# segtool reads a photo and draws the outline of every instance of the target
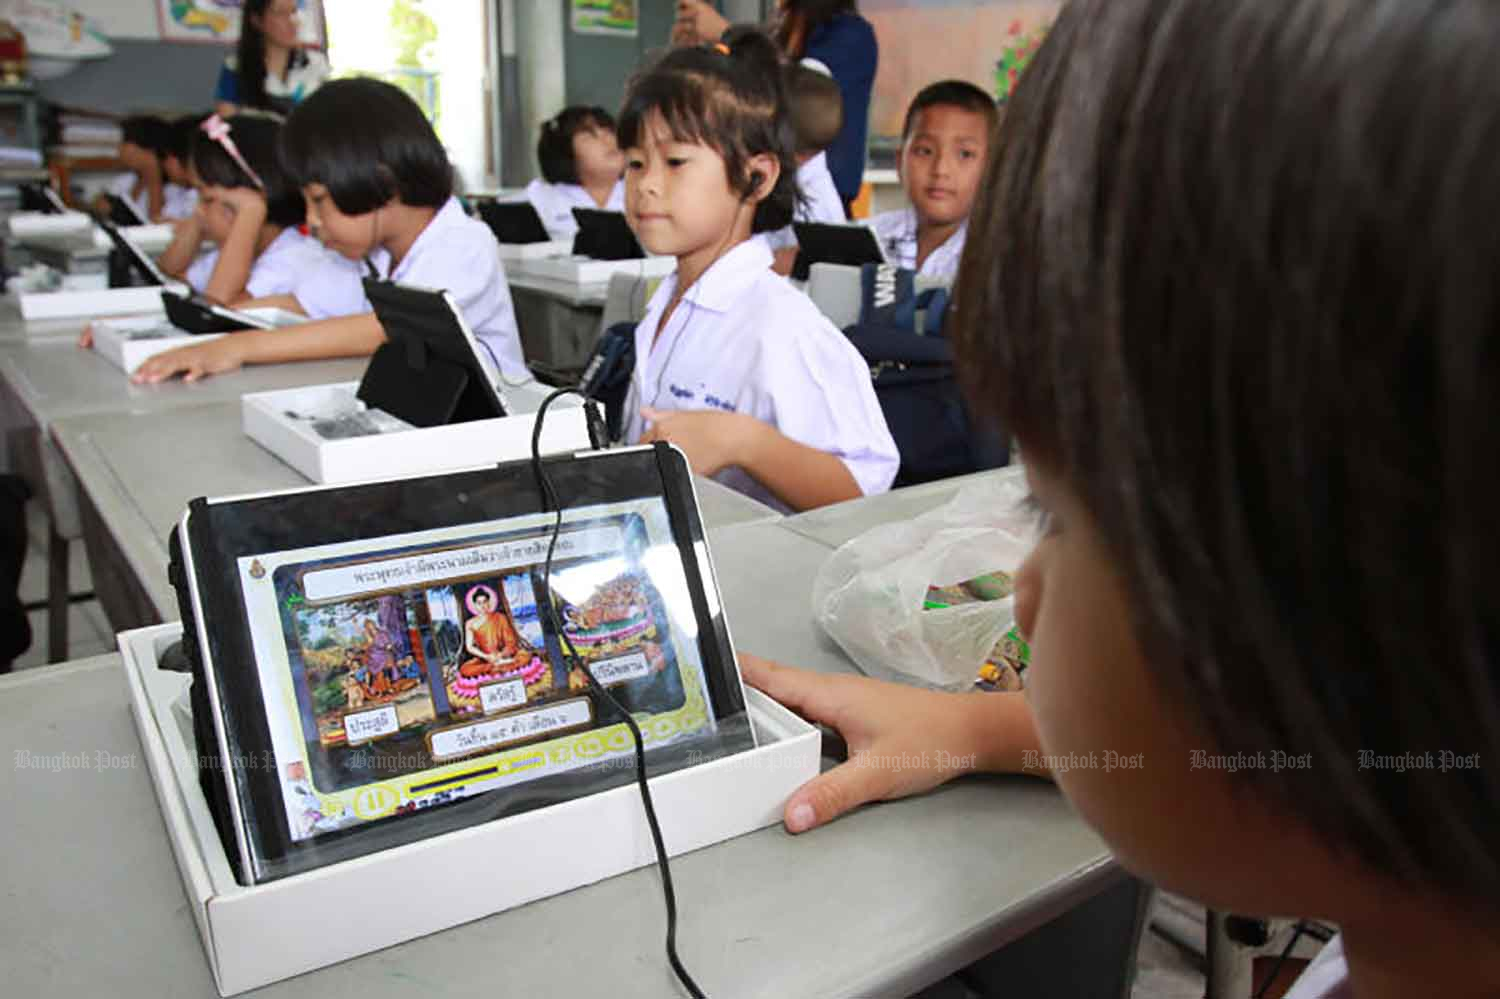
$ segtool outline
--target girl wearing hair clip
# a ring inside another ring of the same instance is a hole
[[[572,212],[573,207],[624,211],[623,156],[616,140],[614,118],[602,108],[579,105],[566,108],[544,124],[537,144],[537,156],[542,176],[526,186],[525,197],[535,209],[553,240],[571,239],[578,227]]]
[[[330,253],[323,263],[298,276],[292,291],[243,303],[249,306],[274,306],[308,316],[313,322],[278,330],[251,330],[157,355],[143,364],[134,377],[137,381],[158,382],[179,374],[189,381],[244,365],[370,355],[385,341],[385,332],[362,288],[365,277],[449,291],[478,342],[504,378],[516,384],[531,379],[523,359],[510,298],[494,235],[486,225],[468,217],[453,194],[453,168],[433,128],[416,103],[398,87],[370,78],[348,78],[329,83],[299,105],[283,127],[279,143],[280,159],[307,201],[307,223]]]

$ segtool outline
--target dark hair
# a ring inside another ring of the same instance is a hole
[[[609,113],[600,107],[576,105],[565,108],[543,124],[537,146],[537,155],[542,175],[547,182],[555,184],[565,183],[578,184],[579,180],[573,145],[573,137],[580,132],[596,128],[611,131],[615,130],[615,121]]]
[[[445,151],[427,118],[412,98],[396,86],[366,76],[335,80],[321,87],[297,106],[282,129],[281,150],[284,169],[301,185],[318,184],[326,186],[335,205],[343,214],[362,214],[376,210],[394,198],[413,206],[441,207],[453,193],[453,171]]]
[[[1500,821],[1500,561],[1497,374],[1500,289],[1489,274],[1500,255],[1500,71],[1490,47],[1500,32],[1500,7],[1490,3],[1389,0],[1353,5],[1316,0],[1224,4],[1210,0],[1073,0],[1015,90],[987,170],[955,293],[955,341],[972,399],[1015,432],[1029,460],[1057,473],[1089,509],[1129,588],[1138,633],[1156,682],[1224,751],[1311,753],[1312,770],[1247,769],[1239,779],[1375,870],[1495,914],[1500,894],[1500,855],[1489,840]],[[1484,767],[1444,773],[1382,769],[1362,753],[1479,753]]]
[[[772,191],[757,204],[752,221],[752,232],[774,231],[791,224],[797,200],[795,145],[781,84],[779,56],[767,36],[749,28],[734,28],[724,34],[727,55],[714,45],[674,49],[630,84],[616,132],[622,149],[639,145],[647,115],[659,112],[674,139],[686,143],[700,143],[715,149],[724,159],[730,188],[746,197],[757,187],[749,173],[748,160],[763,153],[777,157],[781,172]]]
[[[122,142],[135,145],[154,153],[159,159],[164,156],[168,148],[169,127],[166,121],[159,117],[150,115],[128,116],[121,124]]]
[[[267,202],[267,222],[282,227],[300,225],[306,218],[305,202],[299,186],[283,171],[277,149],[278,137],[282,127],[279,119],[262,114],[242,113],[228,120],[230,135],[241,155],[265,185],[264,192]],[[201,132],[193,146],[192,163],[200,178],[205,184],[224,187],[255,187],[254,182],[221,145]]]
[[[266,78],[267,72],[264,31],[254,24],[252,18],[263,18],[272,0],[243,0],[240,31],[236,54],[236,71],[238,79],[238,105],[246,107],[265,109],[275,109],[266,91]]]
[[[914,97],[907,110],[903,124],[902,136],[903,140],[909,136],[920,112],[935,107],[954,107],[986,116],[988,130],[993,131],[998,115],[997,104],[993,97],[969,82],[958,80],[944,80],[926,86]]]
[[[799,59],[805,55],[806,43],[816,31],[842,14],[857,13],[857,0],[788,0],[775,33],[774,43],[790,58]]]
[[[210,115],[205,112],[181,116],[171,121],[168,125],[167,139],[163,156],[173,156],[185,165],[191,160],[193,147],[196,137],[199,133],[201,124]]]
[[[787,96],[787,106],[796,142],[796,153],[818,153],[833,144],[843,126],[843,100],[838,84],[828,75],[801,65],[794,64],[784,67],[783,82]]]

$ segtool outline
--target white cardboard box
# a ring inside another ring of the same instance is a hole
[[[511,262],[510,267],[518,273],[550,278],[582,285],[606,284],[614,274],[619,273],[642,278],[660,277],[673,273],[676,267],[676,257],[660,256],[623,260],[599,260],[569,255],[570,256],[523,260]]]
[[[152,255],[162,253],[170,244],[174,235],[174,226],[170,222],[120,227],[119,231],[126,239],[144,252]],[[93,235],[95,247],[107,250],[114,248],[114,243],[103,229],[95,227]]]
[[[502,261],[508,263],[518,261],[567,256],[571,253],[572,239],[521,244],[498,243],[499,254]]]
[[[69,318],[89,318],[100,316],[158,313],[165,311],[160,297],[163,287],[139,287],[79,291],[23,292],[20,296],[21,316],[27,320]],[[174,284],[167,289],[186,294],[186,286]]]
[[[52,236],[86,232],[94,225],[93,221],[87,214],[77,211],[68,211],[63,213],[19,212],[11,214],[8,219],[8,227],[11,235],[19,240],[36,236]]]
[[[196,750],[184,708],[189,677],[156,669],[161,652],[182,633],[179,622],[123,633],[118,637],[135,721],[184,887],[220,994],[232,995],[589,884],[653,863],[655,858],[637,787],[625,786],[255,886],[241,886],[235,880],[197,779]],[[778,823],[787,796],[819,771],[820,732],[759,691],[745,689],[758,744],[754,750],[649,779],[667,853],[675,856]],[[473,856],[523,856],[538,842],[547,842],[569,865],[471,864]],[[456,887],[452,891],[431,892],[436,882]],[[453,870],[465,870],[464,878],[455,883]]]
[[[409,476],[481,466],[530,456],[534,413],[551,388],[536,382],[506,387],[506,397],[511,416],[335,440],[325,439],[314,431],[307,420],[291,418],[288,413],[313,414],[345,411],[355,405],[358,382],[348,382],[242,395],[242,424],[245,434],[315,483],[336,483]],[[550,408],[541,443],[543,453],[590,449],[585,413],[576,397],[563,397]]]
[[[134,372],[139,365],[152,356],[178,347],[204,343],[227,334],[190,334],[176,328],[162,314],[96,320],[92,325],[93,350],[127,374]],[[307,321],[303,316],[275,308],[242,309],[246,314],[264,319],[281,328]],[[141,336],[158,331],[166,334],[147,338]]]

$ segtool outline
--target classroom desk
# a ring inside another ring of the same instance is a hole
[[[923,484],[894,489],[889,492],[848,501],[788,517],[785,522],[786,528],[833,548],[837,548],[873,527],[911,519],[941,506],[950,500],[963,488],[998,474],[1004,470],[989,470]]]
[[[173,592],[166,578],[167,536],[193,497],[226,496],[309,486],[303,476],[242,433],[240,402],[233,400],[170,411],[96,414],[60,420],[52,426],[53,439],[77,482],[82,531],[99,600],[117,631],[179,617]],[[704,523],[711,527],[779,519],[778,511],[701,477],[696,482]],[[159,445],[164,438],[173,441],[169,449]]]
[[[0,430],[6,437],[6,464],[25,479],[49,516],[50,525],[49,558],[49,656],[54,662],[64,658],[66,649],[67,545],[82,534],[81,515],[76,504],[76,487],[47,430],[57,420],[80,415],[171,411],[196,404],[234,400],[244,393],[358,379],[366,363],[365,358],[250,367],[193,383],[175,382],[152,386],[134,386],[124,373],[93,352],[77,348],[75,341],[83,321],[74,321],[70,335],[39,337],[0,343]],[[165,458],[174,454],[170,437],[160,437],[153,443]]]
[[[546,373],[559,372],[569,374],[582,370],[598,341],[608,283],[585,285],[517,272],[512,269],[507,276],[524,356]]]
[[[1050,784],[1023,778],[967,778],[915,799],[867,807],[811,834],[793,838],[775,826],[673,860],[679,911],[679,952],[706,992],[715,996],[897,996],[934,982],[1119,883],[1123,877],[1104,847]],[[12,849],[0,853],[0,883],[26,903],[0,909],[0,955],[8,987],[18,995],[117,993],[126,997],[214,995],[210,975],[180,884],[129,714],[118,658],[110,656],[0,679],[0,728],[20,755],[0,762],[0,799],[8,803]],[[505,994],[679,996],[663,952],[664,921],[658,876],[644,869],[293,979],[253,993],[265,997],[475,995],[502,986]],[[820,668],[850,670],[835,648],[820,646],[806,604],[812,574],[828,549],[770,523],[716,529],[711,545],[738,646]],[[36,763],[63,753],[134,764],[116,769],[38,769]]]

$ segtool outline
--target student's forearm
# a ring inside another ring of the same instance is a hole
[[[164,274],[176,278],[182,278],[195,258],[202,241],[200,228],[195,219],[189,218],[177,224],[171,242],[158,259],[158,266]]]
[[[205,297],[217,303],[227,305],[242,297],[252,269],[255,257],[255,248],[264,220],[264,213],[242,210],[235,218],[229,233],[221,247],[219,256],[209,281],[204,290]]]
[[[256,330],[233,334],[229,339],[244,364],[277,363],[343,357],[369,356],[386,340],[376,315],[372,312],[354,316],[342,317],[279,330]]]
[[[960,694],[960,707],[953,720],[956,728],[963,733],[963,743],[972,746],[976,755],[976,769],[982,772],[1007,773],[1023,773],[1035,776],[1050,776],[1050,771],[1041,766],[1039,741],[1031,708],[1023,692],[1008,692]]]
[[[234,303],[234,307],[241,310],[255,308],[275,308],[301,315],[307,316],[306,310],[294,295],[287,294],[257,298],[242,298]]]
[[[749,474],[786,504],[796,510],[806,510],[860,497],[863,491],[843,461],[835,456],[792,440],[768,424],[760,424],[761,431],[751,435],[739,464]]]
[[[161,222],[164,209],[164,188],[160,170],[152,172],[144,178],[144,185],[147,198],[147,222]]]

